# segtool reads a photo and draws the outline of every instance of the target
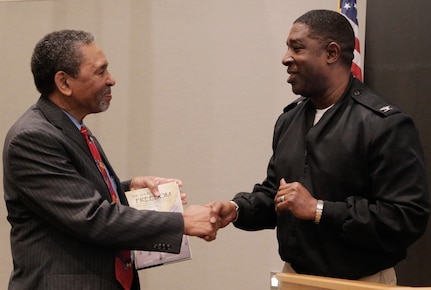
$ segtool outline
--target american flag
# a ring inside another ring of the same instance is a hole
[[[354,76],[362,82],[362,71],[361,64],[360,49],[359,34],[359,30],[357,16],[357,9],[356,0],[338,0],[338,11],[342,14],[348,19],[352,26],[354,31],[355,37],[355,44],[354,57],[351,70]]]

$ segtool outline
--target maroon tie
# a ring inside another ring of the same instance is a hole
[[[124,289],[128,290],[132,289],[131,288],[133,277],[133,272],[131,260],[131,255],[129,250],[122,250],[117,253],[115,257],[115,272],[117,281],[122,285]],[[84,136],[93,158],[109,189],[110,194],[113,201],[118,203],[119,202],[117,194],[114,188],[105,166],[103,162],[100,154],[95,143],[89,135],[89,133],[85,126],[81,126],[81,132]]]

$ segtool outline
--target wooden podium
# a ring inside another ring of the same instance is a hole
[[[276,275],[276,277],[280,283],[279,289],[284,290],[420,290],[431,290],[431,287],[416,287],[396,286],[374,283],[353,280],[341,279],[317,276],[300,274],[286,273],[280,273]]]

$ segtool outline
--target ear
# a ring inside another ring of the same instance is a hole
[[[54,79],[55,83],[58,90],[63,94],[67,96],[70,96],[72,92],[72,91],[69,85],[68,79],[70,78],[68,74],[63,71],[59,71],[55,74]]]
[[[328,63],[333,63],[337,61],[340,58],[341,54],[341,49],[338,43],[334,42],[330,42],[327,46],[326,50],[327,58]]]

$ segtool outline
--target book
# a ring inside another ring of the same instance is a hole
[[[183,212],[183,207],[179,187],[175,182],[160,184],[158,187],[160,193],[159,197],[154,196],[148,188],[144,188],[125,192],[129,205],[129,206],[140,210],[150,210],[170,212]],[[169,263],[182,261],[191,259],[192,257],[188,236],[184,234],[182,241],[181,249],[179,254],[151,251],[142,251],[140,250],[134,251],[134,260],[136,269],[139,270],[163,265]]]

